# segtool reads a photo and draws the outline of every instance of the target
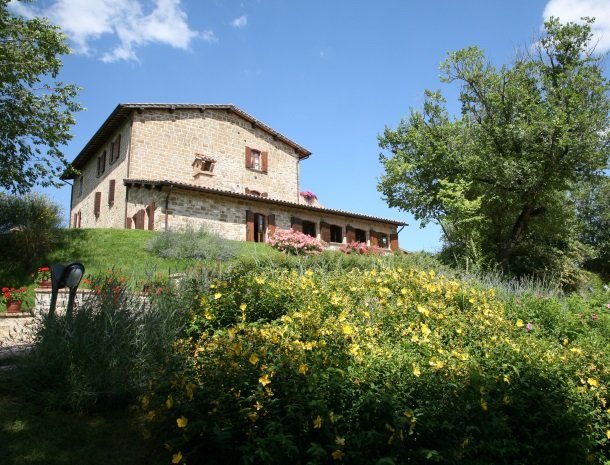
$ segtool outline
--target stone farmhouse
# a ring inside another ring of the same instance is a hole
[[[81,173],[68,178],[73,179],[70,212],[70,225],[74,228],[116,228],[162,230],[204,226],[207,230],[229,239],[265,242],[276,228],[297,230],[333,245],[357,241],[392,250],[398,250],[398,228],[406,225],[402,222],[326,208],[313,196],[299,191],[299,164],[312,153],[233,105],[165,104],[136,103],[118,105],[74,160],[72,165]]]

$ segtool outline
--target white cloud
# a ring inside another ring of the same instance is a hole
[[[236,28],[242,28],[246,26],[248,21],[247,20],[247,15],[243,15],[231,21],[231,25]]]
[[[595,22],[592,29],[594,34],[594,39],[597,43],[597,52],[604,52],[610,50],[610,6],[608,0],[549,0],[544,10],[543,15],[545,20],[552,16],[559,18],[561,22],[580,22],[581,17],[595,17]]]
[[[27,16],[44,15],[61,27],[74,43],[75,52],[96,55],[95,42],[103,36],[110,35],[115,37],[118,41],[111,50],[102,52],[100,58],[106,62],[122,60],[137,60],[136,49],[154,43],[162,44],[181,49],[188,49],[193,40],[198,38],[208,42],[217,42],[218,40],[213,31],[198,32],[189,28],[187,16],[181,6],[181,0],[154,0],[151,12],[144,12],[142,0],[56,0],[49,6],[43,9],[13,1],[9,5],[16,12]]]

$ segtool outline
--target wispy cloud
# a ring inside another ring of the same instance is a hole
[[[10,6],[13,10],[26,16],[46,16],[54,23],[60,26],[73,42],[76,52],[97,56],[103,61],[108,62],[123,60],[138,60],[136,52],[140,48],[154,43],[168,45],[175,48],[187,50],[195,39],[201,39],[208,42],[217,42],[218,39],[212,30],[199,32],[191,29],[188,24],[188,19],[180,0],[153,0],[152,11],[145,11],[143,0],[56,0],[45,8],[38,8],[12,0]],[[117,41],[110,49],[97,52],[96,47],[103,36],[112,36]]]
[[[558,18],[563,22],[579,22],[582,17],[595,17],[595,22],[593,26],[594,39],[597,43],[597,52],[604,52],[610,50],[610,6],[607,0],[549,0],[544,10],[543,15],[545,20],[552,16]]]
[[[236,28],[244,28],[247,24],[248,20],[247,19],[247,15],[243,15],[231,21],[231,25]]]

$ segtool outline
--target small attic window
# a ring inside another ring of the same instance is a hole
[[[208,156],[201,154],[196,154],[195,159],[192,164],[193,172],[193,178],[203,174],[208,175],[213,175],[213,172],[216,160]]]

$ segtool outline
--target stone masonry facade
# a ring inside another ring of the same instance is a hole
[[[230,239],[263,241],[276,229],[296,229],[329,242],[344,243],[354,239],[353,230],[359,230],[359,240],[389,248],[398,248],[397,228],[405,223],[324,208],[317,200],[305,200],[299,193],[299,162],[310,155],[307,150],[232,105],[185,105],[126,104],[118,106],[72,164],[81,172],[74,179],[72,191],[70,225],[76,228],[123,228],[160,230],[204,227],[211,232]],[[332,224],[332,241],[329,233]]]

